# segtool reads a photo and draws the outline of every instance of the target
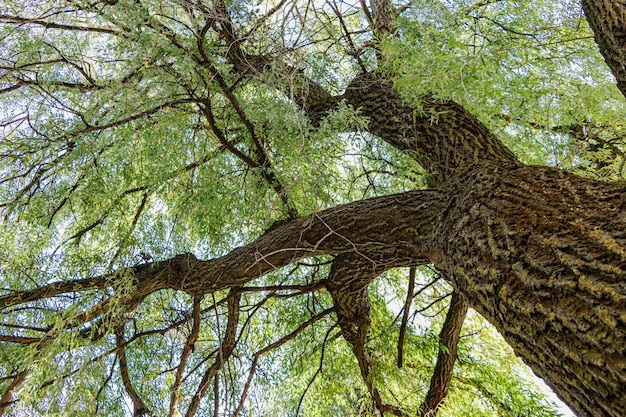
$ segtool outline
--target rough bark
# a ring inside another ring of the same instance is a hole
[[[437,266],[453,275],[452,284],[467,298],[470,305],[495,325],[523,360],[552,386],[557,394],[581,416],[626,416],[626,237],[626,184],[593,182],[551,168],[519,166],[504,171],[489,166],[469,172],[454,182],[450,208],[439,232],[442,259],[434,259]]]
[[[333,299],[334,307],[344,339],[350,344],[358,363],[362,379],[368,390],[378,411],[383,415],[387,413],[402,417],[407,415],[404,411],[394,406],[384,403],[379,391],[371,377],[372,360],[366,348],[367,337],[370,323],[370,301],[367,287],[371,281],[386,269],[383,263],[382,268],[376,260],[362,253],[353,252],[337,256],[333,262],[326,286]],[[407,257],[406,262],[416,262],[416,260]],[[401,253],[400,258],[404,258],[404,253]],[[380,256],[377,252],[374,257]]]
[[[130,270],[134,276],[136,288],[133,298],[142,299],[149,294],[165,288],[184,291],[197,296],[243,284],[268,272],[287,265],[301,258],[318,255],[348,253],[355,252],[369,261],[378,274],[392,267],[403,266],[416,260],[423,262],[431,244],[435,222],[445,206],[445,196],[436,190],[421,190],[363,200],[334,207],[312,215],[285,222],[269,230],[252,243],[235,249],[225,256],[209,260],[201,260],[190,254],[182,254],[167,260],[139,265]],[[48,285],[31,290],[16,292],[0,297],[0,309],[72,292],[90,291],[115,285],[116,275],[111,275]]]
[[[595,35],[595,39],[606,62],[616,78],[617,86],[626,98],[626,0],[581,0],[585,13],[588,22]]]
[[[464,170],[477,165],[492,163],[500,166],[519,163],[516,157],[486,126],[459,104],[446,100],[424,97],[417,108],[404,102],[398,93],[394,90],[391,82],[373,73],[368,73],[356,77],[348,87],[343,96],[348,103],[370,119],[368,130],[393,146],[409,153],[433,176],[432,185],[440,183]]]

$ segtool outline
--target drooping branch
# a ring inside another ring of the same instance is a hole
[[[462,327],[468,308],[467,302],[459,292],[454,292],[451,299],[448,312],[439,336],[439,341],[440,345],[436,365],[431,378],[429,389],[425,398],[419,409],[418,415],[421,417],[434,417],[443,400],[447,394],[458,352],[458,344]]]
[[[344,339],[353,346],[365,343],[365,338],[370,322],[370,300],[368,292],[368,287],[371,281],[379,275],[376,271],[376,266],[374,261],[368,259],[365,254],[353,253],[346,253],[336,257],[329,273],[326,286],[333,299],[334,307]]]
[[[241,293],[235,289],[232,297],[228,298],[228,310],[226,330],[223,338],[220,342],[217,356],[213,364],[205,372],[192,399],[185,415],[187,417],[192,417],[196,412],[210,385],[211,380],[217,377],[219,372],[230,357],[235,348],[237,339],[236,338],[239,321],[240,305]]]
[[[180,387],[183,379],[183,375],[188,359],[194,348],[196,340],[198,339],[200,328],[201,315],[200,306],[200,298],[195,296],[193,303],[193,311],[192,315],[193,319],[193,323],[191,331],[183,348],[177,369],[175,379],[170,397],[169,412],[168,417],[174,417],[176,410],[176,404],[180,396]]]
[[[255,374],[259,358],[263,355],[283,345],[293,339],[307,328],[326,316],[332,312],[332,309],[327,309],[315,315],[303,323],[296,329],[290,333],[284,336],[280,339],[270,344],[257,352],[253,355],[253,359],[247,380],[244,386],[239,403],[235,411],[233,412],[232,417],[237,417],[242,410],[244,406],[247,395],[251,385],[252,380]]]
[[[372,365],[372,360],[366,349],[366,344],[370,321],[370,300],[367,288],[370,282],[384,271],[379,268],[374,261],[363,254],[357,253],[346,253],[335,258],[327,280],[327,287],[334,301],[334,308],[343,337],[350,345],[358,363],[362,379],[368,390],[376,407],[382,415],[387,412],[397,416],[407,415],[400,409],[384,402],[377,387],[372,379],[371,371]]]
[[[412,303],[413,298],[413,294],[415,283],[416,268],[412,266],[409,272],[409,281],[405,303],[403,308],[403,312],[398,341],[397,353],[397,367],[402,369],[403,363],[403,352],[405,336],[410,312],[410,308]]]
[[[128,365],[126,356],[125,341],[122,333],[123,331],[123,327],[119,327],[116,331],[117,356],[119,360],[120,373],[123,385],[133,404],[133,417],[140,417],[150,412],[149,410],[135,389],[130,378]]]

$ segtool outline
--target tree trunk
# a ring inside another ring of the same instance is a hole
[[[464,294],[473,308],[495,325],[515,351],[580,416],[625,416],[626,409],[626,184],[589,181],[552,168],[520,165],[506,170],[493,166],[479,167],[449,181],[450,203],[437,232],[440,251],[432,260],[437,267],[447,272],[457,290]]]
[[[616,78],[618,87],[626,98],[626,0],[582,0],[582,4],[584,9],[587,20],[595,35],[595,39],[606,62]]]
[[[523,165],[481,122],[459,105],[449,101],[424,98],[422,110],[413,109],[402,101],[389,82],[369,74],[355,78],[345,95],[346,100],[370,119],[369,130],[397,148],[410,152],[426,169],[435,174],[432,183],[442,195],[448,196],[447,207],[432,221],[436,224],[431,249],[423,252],[467,299],[470,305],[496,326],[521,358],[552,386],[556,393],[581,416],[626,416],[626,317],[626,183],[605,183],[588,180],[552,168]]]

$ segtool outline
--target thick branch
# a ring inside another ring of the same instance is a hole
[[[370,23],[374,31],[376,37],[381,37],[395,33],[393,6],[389,0],[370,0],[371,12],[365,14],[371,19]],[[362,7],[366,6],[362,3]]]
[[[383,402],[379,391],[372,380],[371,373],[371,359],[365,347],[370,321],[370,300],[366,286],[384,270],[377,266],[375,262],[362,253],[346,253],[335,258],[327,280],[327,287],[334,301],[334,307],[344,339],[350,344],[358,363],[362,379],[372,397],[375,405],[381,414],[388,412],[398,416],[405,416],[404,412],[398,408]]]
[[[518,164],[516,156],[475,117],[459,104],[450,101],[424,97],[420,103],[421,109],[408,105],[394,89],[392,82],[372,73],[368,73],[357,77],[351,82],[343,96],[347,103],[360,110],[362,114],[370,119],[368,131],[384,140],[396,148],[408,152],[430,173],[437,176],[437,181],[443,181],[453,176],[460,171],[479,165],[494,163],[502,166]]]
[[[205,261],[199,260],[190,254],[179,255],[168,260],[143,264],[132,269],[136,286],[134,292],[128,295],[129,304],[143,299],[151,293],[166,288],[185,291],[196,296],[243,284],[270,271],[287,265],[301,258],[318,255],[351,252],[362,253],[379,272],[395,266],[406,266],[410,260],[423,259],[419,254],[427,254],[433,228],[446,204],[438,191],[415,191],[407,193],[369,199],[335,207],[309,216],[282,223],[269,231],[252,243],[235,249],[223,257]],[[52,284],[27,291],[13,293],[0,297],[0,307],[5,308],[56,296],[67,293],[114,287],[117,279],[115,275]]]
[[[17,292],[0,297],[0,310],[14,305],[25,304],[30,302],[53,297],[57,295],[72,292],[77,292],[88,291],[94,289],[103,288],[110,284],[110,277],[97,277],[78,280],[66,281],[58,282],[40,287],[30,290]]]

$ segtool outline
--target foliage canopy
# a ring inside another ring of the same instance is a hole
[[[194,415],[375,415],[383,402],[391,414],[414,414],[426,395],[440,349],[439,336],[453,288],[431,267],[421,266],[410,287],[412,303],[406,304],[409,269],[390,269],[370,284],[371,318],[366,345],[371,367],[366,379],[350,344],[344,339],[325,283],[333,258],[324,254],[296,262],[243,284],[201,295],[164,288],[135,297],[137,267],[192,252],[199,259],[217,259],[289,220],[352,201],[425,188],[434,180],[409,154],[365,132],[369,120],[345,102],[319,120],[311,119],[300,98],[307,79],[339,96],[357,74],[374,70],[387,75],[403,98],[436,123],[440,117],[422,104],[425,97],[456,101],[474,114],[526,163],[564,167],[586,177],[606,180],[623,179],[626,157],[626,106],[598,50],[577,0],[508,1],[426,0],[392,3],[393,29],[386,28],[375,9],[385,2],[283,0],[279,1],[209,0],[3,1],[0,7],[0,124],[3,133],[0,148],[0,279],[2,286],[0,332],[0,413],[60,415]],[[555,416],[558,411],[531,379],[527,369],[491,326],[471,310],[461,333],[456,366],[448,395],[437,413],[442,416]],[[403,367],[397,367],[399,333],[403,333]],[[372,400],[372,385],[382,399]],[[6,301],[15,293],[22,301]],[[239,58],[250,60],[247,71]]]

